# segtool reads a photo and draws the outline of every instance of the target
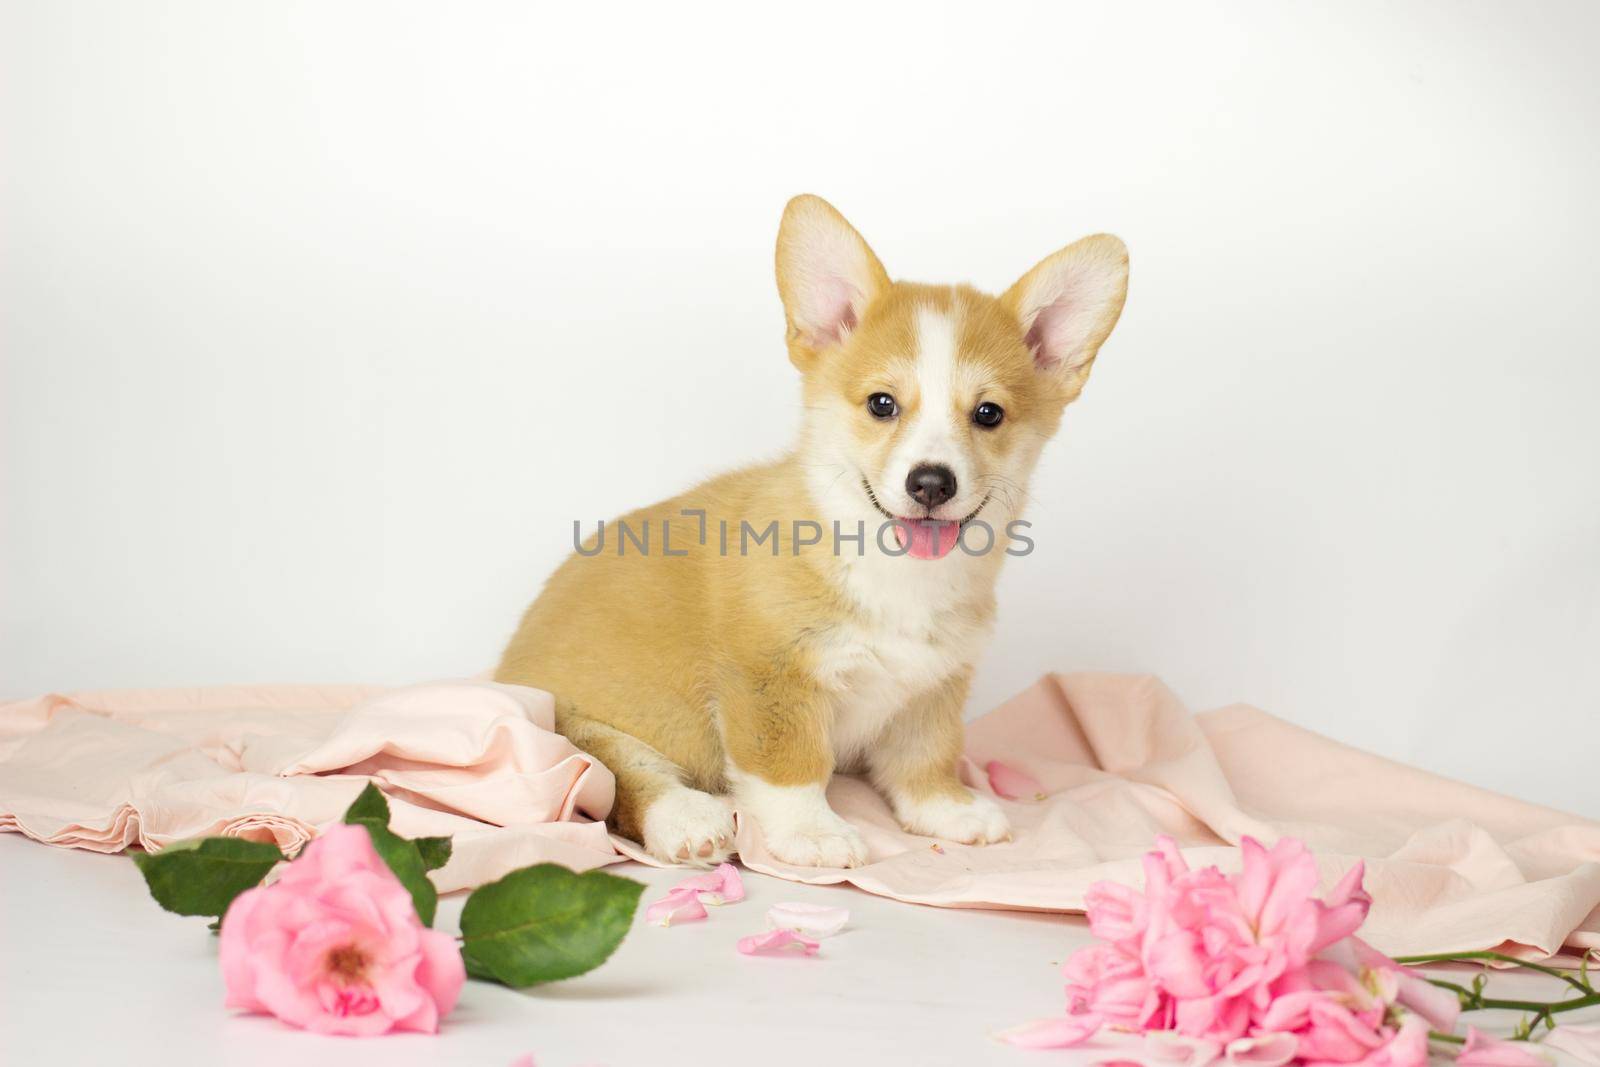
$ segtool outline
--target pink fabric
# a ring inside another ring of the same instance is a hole
[[[740,821],[737,841],[742,861],[751,869],[809,883],[849,882],[876,894],[923,904],[1081,911],[1087,887],[1100,879],[1142,885],[1140,858],[1160,832],[1177,838],[1189,865],[1239,869],[1238,841],[1246,834],[1270,844],[1283,834],[1302,838],[1312,847],[1326,889],[1363,857],[1373,906],[1361,936],[1390,955],[1499,948],[1529,956],[1552,955],[1564,946],[1600,947],[1600,824],[1432,775],[1337,743],[1248,706],[1238,704],[1192,717],[1169,689],[1154,677],[1085,673],[1048,676],[997,709],[968,724],[966,782],[989,793],[984,765],[996,759],[1040,781],[1046,800],[998,800],[1015,829],[1013,842],[979,848],[917,837],[899,828],[881,797],[857,777],[836,776],[827,793],[832,806],[863,833],[870,863],[854,870],[816,870],[782,865],[765,850],[754,822]]]
[[[884,801],[860,779],[840,775],[829,788],[830,802],[861,831],[869,847],[869,865],[851,871],[788,868],[765,852],[757,825],[741,819],[737,844],[746,867],[801,882],[846,882],[895,899],[938,905],[1077,911],[1093,881],[1141,882],[1140,857],[1160,832],[1176,838],[1190,866],[1238,867],[1236,844],[1246,833],[1268,843],[1293,834],[1313,847],[1324,889],[1364,857],[1373,905],[1362,937],[1389,954],[1497,948],[1544,956],[1564,946],[1600,947],[1600,823],[1496,795],[1357,751],[1240,704],[1192,717],[1158,679],[1120,675],[1053,675],[969,726],[966,780],[987,793],[986,764],[996,759],[1039,782],[1045,799],[1000,800],[1016,832],[1012,843],[976,848],[909,835],[895,823]],[[295,847],[339,816],[369,778],[389,794],[396,830],[404,835],[453,834],[456,855],[432,877],[443,891],[476,885],[531,862],[551,861],[582,870],[638,854],[636,846],[608,838],[599,822],[611,805],[614,783],[609,772],[553,733],[551,698],[535,690],[483,681],[398,688],[286,686],[84,693],[0,705],[0,830],[17,830],[49,843],[108,851],[214,833],[241,834]]]
[[[602,823],[572,821],[578,812],[603,819],[615,795],[611,773],[553,731],[553,701],[543,691],[482,681],[465,681],[398,688],[281,686],[111,691],[54,695],[0,706],[0,830],[15,830],[47,843],[114,853],[136,843],[149,849],[194,836],[225,834],[275,841],[286,850],[298,849],[320,828],[336,821],[370,779],[388,794],[394,830],[405,836],[453,835],[453,858],[431,877],[443,891],[483,884],[521,866],[549,860],[580,871],[619,860]]]

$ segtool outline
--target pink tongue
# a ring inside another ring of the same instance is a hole
[[[900,546],[908,549],[907,554],[916,559],[936,559],[944,557],[954,548],[959,537],[959,523],[952,521],[943,522],[903,520],[895,524],[895,535]]]

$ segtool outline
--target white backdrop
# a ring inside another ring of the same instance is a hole
[[[784,446],[797,422],[770,257],[781,205],[800,190],[826,195],[861,228],[895,276],[1002,287],[1057,245],[1098,229],[1122,235],[1135,264],[1127,311],[1033,487],[1038,551],[1006,571],[998,638],[980,670],[974,713],[1054,667],[1158,672],[1197,708],[1244,699],[1347,742],[1552,804],[1600,816],[1600,327],[1596,327],[1600,90],[1592,65],[1600,8],[1591,3],[755,5],[243,4],[6,3],[0,27],[0,345],[0,696],[91,686],[318,680],[410,681],[488,666],[582,517],[588,524]]]

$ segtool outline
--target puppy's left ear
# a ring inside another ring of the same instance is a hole
[[[1101,233],[1081,239],[1041,261],[1003,294],[1000,301],[1018,317],[1037,369],[1055,381],[1068,401],[1076,397],[1083,387],[1096,354],[1118,320],[1126,296],[1129,267],[1127,249],[1118,237]]]
[[[840,342],[861,322],[869,304],[891,285],[883,266],[862,237],[839,212],[819,196],[801,195],[788,202],[780,227],[776,249],[776,270],[778,287],[788,322],[788,340],[791,361],[804,370],[814,353]]]

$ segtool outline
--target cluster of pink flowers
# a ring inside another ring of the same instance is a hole
[[[1074,1045],[1105,1029],[1152,1035],[1152,1050],[1196,1067],[1220,1058],[1267,1067],[1294,1062],[1320,1066],[1421,1067],[1427,1062],[1429,1029],[1451,1033],[1460,1011],[1456,994],[1433,985],[1354,936],[1371,906],[1357,863],[1323,900],[1314,896],[1320,876],[1304,844],[1286,837],[1269,850],[1250,838],[1242,840],[1242,871],[1226,876],[1214,867],[1191,871],[1169,837],[1144,859],[1145,885],[1141,892],[1117,883],[1097,882],[1086,895],[1089,930],[1100,941],[1075,953],[1064,966],[1068,1015],[1018,1030],[1008,1040],[1037,1047]],[[1467,1065],[1542,1062],[1524,1050],[1476,1033],[1458,1062]]]

